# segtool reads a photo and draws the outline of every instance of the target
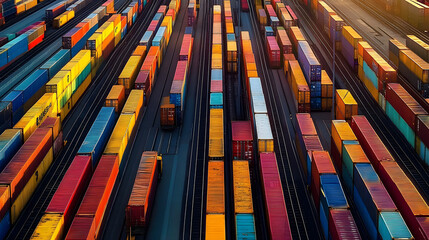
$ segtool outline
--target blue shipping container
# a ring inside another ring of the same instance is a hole
[[[14,112],[16,111],[24,104],[23,93],[22,91],[18,91],[14,90],[10,92],[3,98],[2,102],[10,102],[12,105],[12,112]]]
[[[212,69],[211,72],[211,78],[212,82],[214,80],[223,80],[223,74],[222,69]]]
[[[353,198],[355,205],[360,217],[361,217],[367,231],[369,239],[373,240],[377,240],[378,238],[378,231],[376,226],[371,218],[367,208],[366,208],[365,204],[355,186],[353,190],[354,191],[353,196]]]
[[[376,75],[373,71],[367,64],[364,60],[363,63],[363,70],[365,75],[371,82],[376,89],[378,89],[378,79]]]
[[[112,131],[116,121],[116,115],[114,107],[102,107],[96,119],[92,125],[82,144],[77,153],[81,155],[91,155],[93,170],[96,166]]]
[[[320,203],[324,210],[326,219],[329,219],[329,209],[334,208],[339,209],[345,209],[349,207],[344,193],[341,184],[337,175],[329,174],[320,175],[321,189]]]
[[[310,104],[311,110],[321,110],[322,108],[322,102],[320,97],[312,97],[314,98],[310,98]]]
[[[139,43],[139,45],[147,46],[148,49],[151,45],[151,44],[153,37],[153,31],[146,31],[141,39]]]
[[[221,93],[210,93],[210,108],[222,109],[223,107],[223,94]]]
[[[69,49],[61,49],[41,66],[40,69],[46,69],[48,72],[48,78],[51,79],[54,75],[58,73],[62,67],[63,67],[69,62],[71,58],[71,54]]]
[[[18,151],[22,144],[22,139],[21,132],[20,130],[12,129],[8,129],[0,135],[0,173],[9,162],[17,151]],[[10,137],[5,137],[7,136],[12,136]]]
[[[236,214],[236,240],[256,240],[255,223],[253,214]]]
[[[269,26],[265,26],[265,36],[275,36],[273,28]]]
[[[4,239],[10,228],[11,224],[10,211],[8,211],[0,222],[0,239]]]
[[[48,71],[45,69],[38,69],[31,74],[20,83],[14,90],[18,91],[22,91],[23,95],[23,101],[24,103],[28,101],[34,94],[48,82]]]
[[[399,212],[382,212],[380,215],[378,228],[380,235],[383,240],[400,239],[413,239],[412,234],[411,234],[402,217]]]
[[[8,55],[8,63],[12,61],[22,54],[28,51],[28,35],[24,34],[21,35],[11,41],[7,43],[2,47],[0,49],[7,49]]]
[[[98,28],[98,23],[97,23],[73,46],[70,52],[72,58],[81,50],[82,50],[84,46],[85,46],[87,41],[93,34]]]

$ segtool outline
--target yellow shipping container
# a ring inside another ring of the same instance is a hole
[[[222,69],[222,62],[223,64],[222,54],[213,54],[212,57],[212,63],[211,68],[214,69]]]
[[[208,166],[207,190],[207,196],[206,213],[225,213],[225,199],[224,176],[224,162],[220,161],[209,161]]]
[[[72,95],[72,89],[71,85],[68,85],[64,90],[57,98],[57,112],[60,112],[61,109],[71,97]]]
[[[206,217],[206,240],[225,240],[226,238],[225,223],[225,215],[223,214],[207,214]]]
[[[253,206],[251,186],[249,167],[248,161],[242,160],[233,160],[233,175],[234,199],[235,213],[253,213]]]
[[[118,84],[123,85],[128,90],[133,88],[134,86],[134,82],[136,78],[140,68],[139,67],[140,62],[141,64],[142,57],[140,56],[131,56],[127,62],[124,68],[118,78]]]
[[[167,31],[167,34],[168,36],[171,35],[172,31],[172,16],[165,16],[161,24],[161,26],[165,26]]]
[[[106,98],[105,106],[108,107],[115,107],[115,112],[119,112],[121,110],[122,106],[124,100],[125,92],[124,86],[120,85],[113,85],[107,97]]]
[[[103,25],[96,30],[96,33],[101,33],[102,35],[102,41],[104,41],[112,32],[113,34],[114,28],[114,23],[112,22],[105,22]]]
[[[26,8],[25,3],[19,3],[21,4],[17,4],[16,7],[16,14],[20,14],[26,11]]]
[[[218,159],[223,159],[224,155],[224,137],[223,114],[223,109],[210,109],[209,135],[209,158]]]
[[[64,91],[65,87],[67,87],[70,83],[70,71],[59,71],[46,85],[46,92],[49,93],[54,93],[58,96]]]
[[[64,229],[64,218],[62,214],[59,214],[45,213],[42,217],[32,235],[30,239],[33,240],[58,240],[62,239],[62,237]]]
[[[213,14],[219,14],[220,16],[221,12],[221,6],[219,5],[214,5],[213,8]]]
[[[399,53],[399,57],[400,63],[404,64],[407,68],[411,71],[424,83],[429,83],[429,63],[424,60],[417,55],[417,54],[410,50],[401,50]]]
[[[351,117],[358,114],[358,105],[357,103],[350,92],[346,89],[337,89],[336,92],[336,119],[343,120],[351,120]]]
[[[228,41],[227,44],[227,61],[232,62],[236,62],[237,60],[237,43],[234,41]]]
[[[332,138],[336,147],[340,154],[341,157],[342,155],[342,151],[343,141],[357,141],[357,139],[350,126],[345,120],[332,120],[331,130]]]
[[[56,114],[55,106],[56,106],[56,93],[45,93],[24,115],[21,119],[13,128],[16,129],[22,129],[22,133],[24,141],[24,143],[37,128],[46,118],[46,117],[51,115],[51,113]]]
[[[122,113],[123,114],[135,114],[135,120],[137,121],[138,118],[143,104],[143,98],[144,94],[143,90],[139,90],[135,89],[133,91],[132,89],[123,108]]]
[[[296,102],[296,106],[294,107],[298,108],[297,104],[303,104],[310,103],[310,90],[304,75],[299,64],[297,60],[291,60],[293,61],[289,61],[289,67],[290,71],[288,71],[288,75],[289,75],[288,79],[289,83],[292,87],[292,91],[294,92]]]
[[[234,26],[232,22],[230,23],[226,23],[226,33],[229,34],[234,34]]]
[[[212,46],[212,54],[222,54],[222,44],[215,44],[213,45]]]
[[[121,114],[117,122],[105,149],[103,154],[118,155],[119,165],[121,164],[122,157],[124,152],[126,148],[130,137],[135,125],[135,118],[134,114]]]
[[[79,73],[84,70],[85,67],[90,63],[91,59],[91,54],[90,50],[81,50],[69,61],[71,62],[75,62],[78,64],[78,68],[80,72]]]
[[[25,2],[26,11],[27,11],[32,8],[36,6],[38,2],[37,0],[30,0]]]
[[[322,98],[332,98],[333,92],[333,85],[332,81],[329,76],[325,70],[322,70],[321,73],[321,78],[322,94]]]
[[[60,116],[61,121],[64,121],[65,117],[68,115],[71,110],[73,106],[72,105],[72,101],[73,100],[69,99],[60,110],[58,113],[59,118]]]
[[[91,35],[89,39],[87,41],[87,48],[90,49],[95,50],[96,49],[101,49],[102,44],[103,40],[103,34],[100,32],[95,32],[95,33]],[[92,47],[90,48],[90,41],[94,47]]]
[[[36,188],[43,178],[46,172],[49,168],[53,160],[53,149],[51,148],[46,155],[33,174],[20,193],[17,198],[14,202],[11,207],[11,224],[15,223],[17,219],[27,203],[34,192]]]
[[[361,36],[350,26],[343,26],[342,31],[342,36],[353,46],[355,50],[358,48],[358,42],[363,40]]]
[[[88,75],[87,77],[82,83],[76,91],[72,96],[71,98],[72,100],[72,106],[75,106],[78,101],[86,90],[91,82],[91,75]]]

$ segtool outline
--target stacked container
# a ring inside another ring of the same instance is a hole
[[[310,89],[310,105],[312,110],[322,110],[321,95],[322,95],[321,78],[321,66],[319,62],[315,56],[307,41],[300,41],[298,44],[298,59],[303,71]]]
[[[249,160],[249,161],[253,160],[253,141],[252,126],[250,121],[232,121],[231,124],[232,136],[232,140],[233,158],[237,160]]]
[[[322,70],[321,73],[321,88],[322,94],[321,92],[322,111],[331,111],[332,107],[333,84],[333,83],[329,76],[325,70]]]
[[[351,121],[352,116],[357,115],[358,113],[358,105],[351,93],[351,92],[345,89],[337,89],[336,92],[336,96],[335,104],[336,102],[335,113],[336,119],[341,120],[345,120],[349,122]]]
[[[288,65],[287,77],[289,84],[295,97],[295,107],[297,111],[301,113],[310,112],[311,106],[310,107],[311,96],[310,89],[308,85],[304,75],[299,64],[297,60],[288,60],[289,67]]]
[[[342,165],[343,151],[344,145],[349,143],[351,141],[356,141],[357,139],[350,126],[345,120],[332,120],[331,139],[331,154],[334,164],[337,168],[337,172],[342,173]]]
[[[341,51],[342,33],[342,27],[346,25],[343,19],[339,16],[335,14],[332,14],[329,16],[330,20],[330,36],[329,34],[332,43],[335,45],[335,50],[340,51]]]
[[[350,26],[344,26],[342,27],[341,48],[341,52],[350,67],[354,70],[356,70],[358,66],[358,41],[362,41],[362,37]]]

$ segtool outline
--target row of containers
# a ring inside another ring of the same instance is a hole
[[[220,92],[216,92],[219,96],[217,107],[210,106],[209,113],[209,137],[207,177],[207,184],[205,218],[205,239],[226,239],[225,190],[224,180],[225,178],[224,149],[224,129],[223,88]],[[210,84],[213,80],[213,76],[217,78],[221,86],[223,86],[223,78],[224,74],[223,67],[223,44],[222,9],[221,5],[213,5],[212,24],[212,38],[210,67],[211,73]],[[211,92],[209,94],[216,94]]]
[[[374,3],[383,10],[398,16],[410,24],[414,27],[422,31],[429,30],[427,23],[429,22],[429,0],[418,0],[420,1],[414,0],[373,0],[373,4]]]
[[[324,2],[319,0],[319,4],[324,11],[317,11],[319,22],[323,15],[323,19],[331,18],[329,28],[324,25],[325,30],[331,28],[331,33],[330,37],[332,41],[337,41],[336,34],[332,34],[333,24],[336,32],[341,32],[341,43],[339,44],[342,55],[347,59],[350,67],[358,71],[359,78],[365,85],[375,100],[386,113],[387,115],[403,134],[409,143],[414,147],[426,164],[428,164],[426,153],[426,136],[421,134],[427,129],[426,115],[428,115],[426,111],[399,83],[395,83],[397,79],[397,72],[366,42],[362,41],[362,37],[350,26],[346,26],[343,20],[338,16],[334,18],[342,23],[336,23],[332,22],[336,13],[325,6],[328,6],[320,3]],[[396,163],[391,163],[395,161],[373,131],[366,142],[357,136],[362,145],[371,146],[371,150],[366,151],[368,157],[391,195],[409,228],[416,239],[427,239],[427,220],[423,218],[429,209],[426,203],[419,193]],[[380,162],[387,163],[380,168]],[[350,98],[349,103],[354,103]],[[352,119],[352,129],[354,116]],[[345,96],[345,93],[339,95]],[[324,24],[328,22],[324,20]],[[353,111],[353,107],[349,110]]]
[[[161,128],[166,129],[173,129],[176,127],[181,125],[186,102],[185,98],[186,94],[186,90],[188,83],[188,79],[190,63],[192,55],[193,39],[192,30],[193,32],[193,23],[195,19],[190,22],[188,20],[186,29],[182,39],[182,43],[179,54],[179,60],[177,61],[172,83],[170,87],[169,95],[163,97],[160,107],[160,124]],[[189,5],[195,6],[195,1],[189,1]]]
[[[0,38],[0,72],[16,60],[23,55],[28,51],[32,49],[40,43],[41,43],[44,38],[46,29],[46,25],[44,21],[38,21],[19,31],[13,34],[9,34],[5,37]]]
[[[0,26],[5,24],[7,20],[8,21],[12,19],[16,16],[25,12],[36,6],[39,3],[43,1],[33,0],[3,0],[1,1],[0,2]]]
[[[35,72],[45,71],[43,74],[51,76],[50,82],[43,82],[46,76],[41,79],[36,77],[30,78],[24,91],[18,93],[30,98],[36,97],[31,95],[43,89],[40,97],[13,127],[5,130],[0,136],[1,154],[1,161],[2,167],[0,175],[1,195],[3,200],[0,206],[1,219],[0,223],[2,238],[7,234],[9,228],[17,219],[60,149],[63,145],[61,124],[71,109],[76,104],[90,84],[92,78],[96,72],[95,66],[100,64],[103,59],[92,56],[91,50],[81,50],[71,59],[70,50],[63,49],[47,62],[51,66],[44,69],[39,69]],[[113,19],[122,17],[118,14],[113,16],[92,34],[91,38],[95,36],[99,41],[100,45],[114,45],[114,38],[105,38],[113,33]],[[108,31],[110,25],[111,32]]]
[[[123,174],[125,164],[124,153],[130,146],[142,117],[144,105],[144,91],[140,89],[127,89],[126,84],[113,85],[98,115],[58,188],[33,234],[31,239],[57,239],[61,238],[70,239],[93,239],[100,238],[103,228],[103,224],[109,211],[108,205],[112,200],[114,188],[117,178]],[[157,183],[162,171],[162,158],[158,156],[157,152],[144,152],[141,158],[130,199],[125,210],[127,227],[138,228],[147,226],[156,190]],[[151,54],[149,49],[146,57],[146,46],[138,45],[126,63],[138,61],[138,69]],[[167,11],[167,5],[161,5],[157,12],[164,16]],[[130,70],[125,66],[121,75]],[[159,52],[157,45],[151,47]],[[156,58],[155,65],[162,59]],[[118,76],[118,83],[122,80]]]
[[[365,239],[417,239],[423,239],[421,233],[417,235],[411,233],[416,223],[416,216],[410,217],[410,207],[417,209],[427,205],[414,186],[391,156],[365,117],[356,115],[352,119],[351,124],[343,120],[332,120],[331,157],[327,151],[324,152],[310,114],[296,114],[296,121],[297,130],[296,135],[297,147],[311,193],[319,213],[321,225],[326,239],[340,239],[338,234],[348,226],[347,235],[355,233],[354,239],[359,239],[359,233],[349,209],[354,208],[359,216],[363,224],[361,231],[365,232]],[[337,222],[343,222],[342,228],[334,227]],[[414,218],[412,224],[408,222],[409,218]],[[426,219],[421,219],[423,224]]]
[[[60,95],[66,90],[64,101],[70,100],[70,94],[74,94],[82,82],[83,77],[89,71],[93,78],[102,62],[109,56],[113,49],[125,35],[128,27],[126,14],[115,14],[111,16],[105,14],[101,14],[96,10],[79,23],[67,33],[62,36],[62,49],[60,50],[29,75],[9,93],[4,97],[0,103],[0,131],[14,126],[42,95],[47,92],[54,92]],[[73,64],[67,64],[74,56],[84,48],[90,50],[91,54],[91,66],[87,65],[82,65],[83,69],[76,71]],[[72,91],[67,88],[71,80],[64,80],[68,77],[73,79],[71,87]],[[73,82],[78,74],[82,72],[77,83]],[[65,72],[70,71],[71,77]],[[62,83],[57,90],[58,83]],[[49,85],[46,87],[42,86]]]
[[[298,26],[299,22],[291,8],[279,1],[272,1],[271,5],[268,1],[263,8],[258,10],[258,18],[261,28],[264,32],[266,41],[266,46],[269,58],[271,68],[283,68],[294,96],[296,111],[300,112],[321,111],[330,111],[332,107],[332,96],[333,98],[332,82],[326,71],[322,70],[319,62],[309,44]]]
[[[425,134],[429,129],[429,116],[428,111],[424,105],[420,102],[398,82],[398,72],[378,53],[350,26],[346,26],[345,22],[331,9],[323,1],[319,1],[320,6],[325,6],[323,11],[318,11],[318,19],[326,19],[330,17],[331,21],[324,21],[325,29],[331,29],[330,37],[332,41],[337,40],[334,36],[341,33],[340,38],[340,47],[341,53],[347,60],[349,66],[358,72],[358,77],[364,84],[375,100],[394,124],[404,136],[410,145],[414,148],[426,165],[429,165],[429,140]],[[393,63],[398,63],[400,73],[407,77],[407,79],[417,90],[420,85],[420,91],[424,97],[426,91],[422,90],[428,83],[427,74],[429,67],[426,62],[398,41],[396,40],[390,40],[389,45],[389,57]],[[411,48],[422,56],[425,45],[413,36],[408,36],[408,42],[407,46]],[[334,27],[336,33],[332,34]],[[325,26],[329,23],[330,27]],[[334,21],[334,15],[337,21]]]
[[[233,147],[234,159],[242,158],[252,160],[252,143],[248,141],[255,137],[257,149],[254,150],[259,158],[259,164],[258,167],[261,177],[261,181],[263,193],[263,199],[266,215],[266,222],[268,229],[268,233],[271,239],[292,239],[292,236],[283,193],[283,189],[277,164],[276,155],[274,151],[274,140],[265,97],[262,86],[262,82],[257,71],[255,57],[250,34],[246,31],[241,31],[241,48],[243,59],[244,81],[245,81],[247,101],[249,105],[250,114],[250,127],[251,131],[243,127],[248,134],[254,133],[254,137],[250,136],[245,137],[237,148],[235,141],[240,139],[240,135],[244,137],[243,134],[235,133],[235,124],[232,125],[233,135]],[[263,18],[265,14],[258,14],[261,21],[267,22]],[[257,4],[257,8],[261,10],[262,6]],[[272,59],[269,59],[271,66],[273,65]],[[286,48],[281,51],[287,51]],[[251,162],[258,162],[254,160]]]

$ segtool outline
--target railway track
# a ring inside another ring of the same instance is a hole
[[[266,97],[268,110],[271,116],[271,123],[273,134],[279,171],[282,182],[285,201],[289,219],[292,235],[294,239],[321,239],[323,238],[320,230],[314,205],[307,191],[293,136],[292,124],[289,113],[290,113],[289,107],[285,102],[285,98],[278,95],[281,88],[281,84],[278,70],[272,71],[267,63],[268,58],[262,38],[263,34],[260,33],[257,20],[254,15],[255,11],[255,7],[253,2],[249,0],[249,9],[252,28],[255,36],[255,41],[257,48],[255,51],[256,58],[260,65],[261,80]],[[280,86],[276,85],[280,82]]]
[[[54,161],[43,179],[33,195],[9,233],[6,239],[28,239],[33,232],[61,181],[63,177],[91,126],[99,111],[111,87],[122,70],[126,62],[127,58],[132,52],[139,40],[141,36],[147,28],[151,19],[158,9],[160,2],[155,1],[151,1],[144,10],[132,29],[128,33],[115,49],[109,58],[100,68],[97,75],[93,80],[92,83],[86,93],[71,112],[63,124],[63,129],[64,139],[67,139],[68,145],[61,151],[59,156]],[[124,6],[118,10],[123,10],[126,6],[128,2],[124,2]]]
[[[428,171],[413,148],[408,143],[404,137],[394,125],[384,112],[378,105],[356,75],[350,68],[341,54],[337,54],[336,68],[337,78],[342,79],[357,101],[361,112],[367,117],[372,126],[398,163],[410,178],[427,202],[429,198],[429,176]],[[332,63],[332,44],[328,38],[320,28],[316,24],[314,20],[305,7],[303,7],[299,1],[293,0],[295,7],[299,14],[300,20],[304,21],[305,25],[309,25],[305,29],[315,34],[316,46],[314,49],[319,59],[325,61],[324,65],[332,70],[332,66],[328,63]]]
[[[194,44],[199,42],[199,49],[193,53],[200,52],[200,57],[193,56],[192,61],[192,66],[198,66],[198,72],[191,71],[191,77],[197,77],[198,81],[197,88],[197,97],[196,106],[194,112],[194,121],[192,129],[190,148],[190,159],[188,169],[187,178],[185,184],[184,204],[182,224],[182,232],[181,239],[204,239],[205,235],[205,204],[207,175],[208,133],[209,119],[208,100],[210,72],[210,57],[212,41],[212,0],[200,2],[200,9],[198,13],[197,29],[196,38],[201,38],[195,40]],[[200,35],[197,31],[201,31]]]

